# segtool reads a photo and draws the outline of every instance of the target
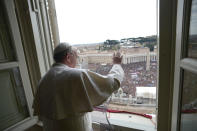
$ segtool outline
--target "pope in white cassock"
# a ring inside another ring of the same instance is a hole
[[[54,53],[54,57],[55,63],[51,68],[40,81],[39,85],[34,101],[33,105],[34,111],[34,115],[37,115],[42,119],[44,131],[92,131],[92,125],[91,118],[88,112],[93,111],[93,107],[97,106],[101,104],[115,91],[119,88],[124,76],[124,72],[120,64],[121,64],[122,58],[119,52],[113,56],[113,66],[108,75],[104,76],[88,70],[75,68],[77,61],[77,53],[69,44],[65,43],[61,43],[55,48]]]

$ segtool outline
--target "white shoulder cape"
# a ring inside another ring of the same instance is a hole
[[[116,90],[120,87],[120,83],[123,79],[124,73],[120,65],[114,65],[109,73],[109,75],[105,76],[86,70],[71,68],[65,65],[61,64],[55,64],[47,73],[42,79],[39,84],[39,86],[35,97],[33,106],[34,110],[34,115],[42,116],[46,118],[57,120],[64,119],[70,116],[73,116],[78,114],[92,111],[94,106],[97,106],[101,104]]]

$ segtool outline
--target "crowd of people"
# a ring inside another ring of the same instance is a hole
[[[150,68],[148,69],[146,69],[146,62],[139,62],[127,64],[122,64],[123,69],[125,73],[125,76],[123,82],[122,80],[121,88],[123,89],[123,93],[127,94],[126,95],[125,97],[129,97],[129,95],[135,96],[136,94],[136,87],[156,87],[157,82],[157,62],[155,61],[151,61],[150,64]],[[91,63],[93,64],[88,64],[88,68],[91,70],[103,75],[107,75],[112,66],[112,64],[95,64]]]

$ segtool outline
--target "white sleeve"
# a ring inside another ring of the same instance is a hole
[[[124,76],[124,72],[120,64],[114,64],[108,75],[109,76],[113,77],[118,80],[119,80],[120,84],[123,80]]]

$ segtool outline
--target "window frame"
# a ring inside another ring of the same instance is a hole
[[[172,120],[171,126],[171,130],[176,131],[176,130],[180,130],[180,120],[181,120],[180,116],[181,102],[182,98],[181,97],[182,93],[183,75],[183,70],[185,70],[189,71],[193,73],[197,73],[197,60],[192,58],[188,58],[186,57],[187,53],[187,47],[188,37],[190,25],[190,16],[191,12],[192,0],[178,0],[178,5],[177,12],[178,10],[177,19],[177,25],[176,44],[176,54],[175,63],[176,61],[175,70],[174,82],[173,99],[172,114],[173,114],[171,118]]]
[[[32,125],[36,123],[37,121],[38,120],[34,117],[33,116],[32,104],[33,98],[33,94],[31,88],[28,71],[25,59],[24,50],[23,50],[21,38],[18,24],[15,12],[14,0],[4,0],[3,3],[5,7],[5,13],[7,17],[9,23],[8,23],[10,31],[10,35],[12,40],[12,43],[14,47],[16,55],[16,59],[14,61],[8,62],[0,63],[0,69],[3,70],[16,67],[19,69],[21,78],[22,79],[23,87],[25,95],[25,98],[27,102],[27,106],[29,114],[29,117],[26,118],[19,122],[11,126],[4,130],[14,130],[23,129],[29,125]],[[19,127],[17,127],[23,123],[26,123],[24,124],[23,124],[23,128]]]
[[[30,116],[32,116],[32,108],[31,108],[33,97],[32,91],[30,87],[31,87],[30,80],[29,81],[29,76],[25,59],[24,50],[23,50],[21,38],[20,33],[16,16],[14,13],[14,5],[13,0],[5,0],[4,3],[6,8],[7,16],[8,14],[8,19],[10,26],[11,35],[13,44],[14,45],[17,57],[17,58],[14,62],[10,62],[2,64],[1,65],[1,69],[9,68],[14,67],[19,67],[20,72],[22,81],[23,83],[24,89],[26,96],[26,98],[28,102],[28,109],[30,113]],[[27,96],[28,93],[28,98]]]
[[[177,1],[167,0],[162,0],[158,1],[158,23],[158,40],[159,50],[158,55],[159,53],[159,62],[158,67],[159,65],[158,78],[158,85],[157,96],[158,100],[157,111],[157,130],[160,131],[167,130],[171,130],[171,119],[172,111],[171,113],[172,103],[173,92],[174,74],[175,54],[175,49],[176,49],[175,45],[176,31],[176,26],[177,6]]]

